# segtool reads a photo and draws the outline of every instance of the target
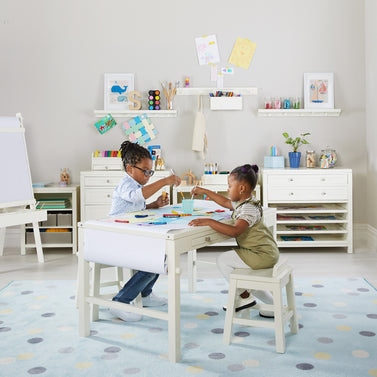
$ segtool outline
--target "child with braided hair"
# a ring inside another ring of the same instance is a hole
[[[262,221],[263,211],[260,202],[251,195],[257,183],[258,166],[246,164],[235,168],[228,177],[228,198],[201,187],[194,187],[191,194],[204,194],[221,206],[233,210],[232,219],[234,220],[233,224],[227,224],[205,217],[192,220],[188,225],[197,226],[209,226],[219,232],[235,238],[238,246],[232,250],[221,254],[217,260],[217,265],[225,279],[229,281],[229,275],[235,268],[244,268],[261,269],[272,268],[277,262],[279,258],[279,251],[272,234]],[[256,302],[253,296],[268,304],[273,304],[271,292],[256,290],[250,291],[246,290],[241,292],[236,301],[236,311],[254,306]],[[269,312],[260,312],[261,316],[270,317],[274,314]]]
[[[153,161],[150,152],[145,148],[135,143],[126,141],[121,144],[121,156],[124,167],[126,173],[124,177],[114,190],[113,195],[110,216],[147,209],[158,208],[169,204],[169,197],[167,193],[165,197],[161,195],[152,203],[146,204],[146,200],[163,187],[175,184],[177,187],[181,181],[179,177],[174,175],[166,177],[147,185],[150,178],[154,173],[152,169],[153,165]],[[159,274],[142,271],[137,271],[112,300],[129,304],[141,293],[143,306],[148,307],[166,305],[168,300],[158,297],[152,293],[152,289],[158,278]],[[136,313],[129,312],[116,309],[110,309],[110,312],[115,316],[125,321],[138,321],[142,319],[142,316]]]

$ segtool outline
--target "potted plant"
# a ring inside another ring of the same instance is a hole
[[[293,149],[293,152],[289,152],[289,157],[290,167],[293,168],[298,168],[300,163],[301,153],[302,152],[298,152],[298,148],[302,145],[305,144],[309,144],[309,142],[304,138],[309,135],[311,134],[309,133],[304,133],[299,136],[295,138],[290,137],[288,133],[284,132],[282,135],[286,138],[285,143],[291,145]]]

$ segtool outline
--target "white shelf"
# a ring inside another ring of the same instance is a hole
[[[138,115],[147,114],[148,117],[161,117],[159,118],[168,117],[176,117],[177,115],[177,111],[175,110],[130,110],[116,111],[94,110],[94,115],[97,117],[101,117],[101,118],[109,114],[111,114],[115,119],[115,117],[120,118],[134,117]]]
[[[339,117],[342,109],[258,109],[257,116],[270,117],[282,117],[289,116],[298,117],[303,116],[301,117],[307,116],[305,117],[312,116],[320,116],[324,117],[328,116]]]
[[[194,96],[201,95],[209,95],[209,93],[214,93],[217,91],[230,92],[234,92],[235,94],[246,95],[257,95],[258,89],[255,87],[250,87],[218,88],[212,87],[211,89],[210,87],[204,88],[196,87],[198,88],[191,87],[189,88],[177,88],[176,95],[196,95]]]

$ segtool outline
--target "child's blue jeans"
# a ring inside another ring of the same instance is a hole
[[[132,301],[141,293],[142,297],[150,296],[153,287],[159,276],[159,274],[141,271],[136,272],[130,279],[118,293],[118,294],[114,296],[112,300],[128,304]]]

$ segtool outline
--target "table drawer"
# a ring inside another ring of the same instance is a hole
[[[348,185],[348,178],[346,174],[294,174],[284,175],[268,176],[268,186],[288,187],[299,186],[305,187],[321,186],[325,187],[330,186]]]
[[[84,190],[85,200],[85,204],[102,204],[107,203],[111,204],[112,200],[112,197],[114,189],[113,187],[108,187],[110,188],[95,188],[91,189],[89,188]]]
[[[308,188],[288,188],[268,187],[268,195],[269,201],[288,201],[292,202],[297,201],[321,201],[348,200],[348,192],[347,187],[338,187],[334,188],[324,187],[316,188],[318,187]]]
[[[217,232],[210,235],[205,235],[196,237],[191,240],[191,245],[192,249],[194,249],[202,247],[211,245],[215,243],[224,241],[225,240],[229,239],[229,237],[222,235],[224,234],[218,233]]]
[[[116,176],[85,176],[84,179],[84,184],[85,186],[94,187],[110,187],[115,188],[119,183],[121,179],[124,175],[124,172],[122,175]]]

